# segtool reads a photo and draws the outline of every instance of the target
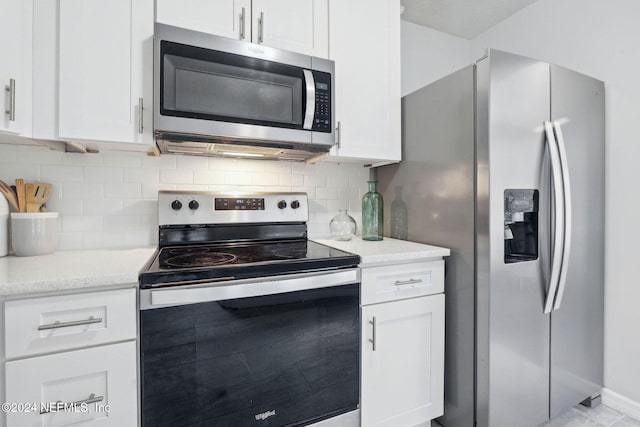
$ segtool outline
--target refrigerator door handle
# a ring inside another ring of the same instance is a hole
[[[564,242],[562,254],[561,266],[558,289],[555,297],[554,310],[559,309],[561,304],[566,284],[568,265],[571,246],[572,222],[572,216],[571,195],[569,170],[567,160],[566,149],[561,127],[559,122],[554,121],[553,126],[557,142],[562,172],[562,178],[564,205]]]
[[[553,254],[550,280],[544,307],[544,313],[550,313],[553,309],[553,305],[557,289],[559,284],[562,256],[562,251],[564,244],[564,231],[565,227],[564,218],[564,201],[562,179],[562,171],[558,147],[551,122],[545,121],[544,126],[550,156],[554,198],[554,211],[555,233],[553,239]]]

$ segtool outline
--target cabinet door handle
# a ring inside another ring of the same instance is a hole
[[[16,103],[15,97],[16,97],[15,79],[10,79],[9,85],[5,86],[5,91],[7,92],[8,100],[8,107],[5,111],[6,114],[9,115],[9,121],[15,121]]]
[[[143,134],[144,128],[143,114],[144,110],[143,102],[143,98],[139,98],[138,109],[139,120],[138,123],[138,132],[139,134]]]
[[[376,317],[374,316],[371,318],[373,319],[368,322],[372,325],[372,338],[368,341],[372,343],[372,351],[376,351]]]
[[[241,10],[240,19],[240,32],[239,36],[240,40],[244,40],[245,38],[245,9],[244,6]]]
[[[412,279],[402,281],[398,280],[395,281],[395,285],[398,286],[416,284],[421,283],[424,281],[421,279],[416,279],[410,278]]]
[[[58,405],[63,408],[72,407],[76,407],[80,406],[84,404],[88,405],[88,404],[100,402],[104,400],[104,396],[98,396],[96,397],[95,393],[91,393],[89,398],[69,403],[64,403],[60,400],[56,401],[54,406],[52,405],[55,409]],[[45,408],[40,411],[40,416],[51,412],[50,409]]]
[[[259,44],[263,43],[264,23],[264,12],[260,12],[260,15],[258,21],[258,42]]]
[[[337,149],[340,149],[341,141],[341,122],[339,121],[337,122],[336,131],[336,139],[335,137],[336,144],[335,144]]]
[[[100,323],[104,320],[101,318],[94,318],[92,315],[89,319],[83,320],[65,322],[61,322],[57,321],[53,323],[38,326],[37,330],[47,330],[68,327],[86,325],[91,324]]]

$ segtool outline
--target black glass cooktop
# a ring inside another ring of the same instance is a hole
[[[359,256],[304,239],[266,242],[211,244],[205,245],[171,246],[160,248],[148,266],[140,275],[140,284],[142,288],[201,283],[207,282],[261,277],[354,266],[359,264]]]

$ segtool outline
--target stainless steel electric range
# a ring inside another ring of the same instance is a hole
[[[307,240],[308,201],[305,193],[228,194],[204,192],[173,192],[159,192],[159,248],[140,274],[140,353],[142,426],[290,426],[307,425],[356,409],[359,401],[359,351],[360,333],[358,256]]]

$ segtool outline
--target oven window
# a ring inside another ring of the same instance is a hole
[[[167,115],[234,122],[296,128],[301,128],[303,124],[304,80],[301,69],[258,59],[167,42],[162,42],[161,99],[162,114]]]
[[[282,294],[147,310],[141,312],[141,350],[143,426],[233,425],[238,426],[267,425],[303,425],[355,409],[359,400],[359,351],[360,341],[359,284]]]

